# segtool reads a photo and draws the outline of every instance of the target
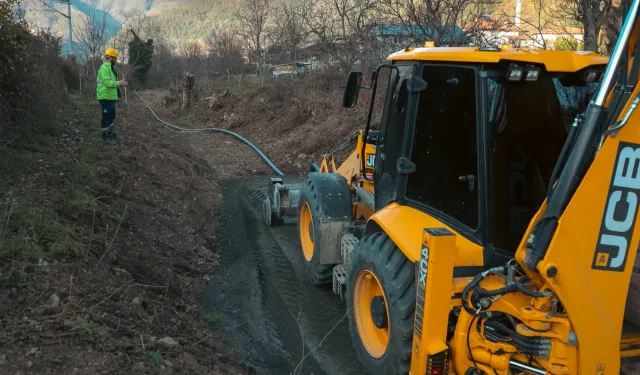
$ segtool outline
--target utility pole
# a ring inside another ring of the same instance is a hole
[[[69,56],[72,52],[73,39],[72,32],[71,10],[71,0],[67,0],[67,9],[68,29],[68,43],[67,56]]]
[[[73,42],[72,31],[71,6],[71,0],[41,0],[42,4],[50,11],[53,11],[64,17],[68,19],[68,37],[67,56],[71,54],[73,50],[72,49]],[[58,3],[67,5],[67,15],[57,10],[54,6],[50,5],[50,2]]]

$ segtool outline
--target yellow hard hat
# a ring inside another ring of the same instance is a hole
[[[105,56],[108,56],[116,58],[118,57],[118,52],[113,48],[108,48],[105,53]]]

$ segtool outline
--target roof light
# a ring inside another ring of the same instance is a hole
[[[496,47],[482,47],[478,48],[478,51],[491,52],[499,52],[501,51],[500,48]]]
[[[425,41],[424,43],[424,47],[427,48],[433,48],[435,45],[434,41]]]
[[[594,70],[593,71],[589,71],[586,76],[585,80],[587,83],[591,83],[596,81],[600,72]]]
[[[513,64],[508,67],[506,75],[506,78],[511,81],[521,81],[523,77],[524,73],[524,69],[521,67]]]
[[[528,66],[527,69],[525,79],[527,81],[537,81],[539,77],[540,73],[540,69],[538,67],[532,66]]]
[[[510,44],[509,44],[503,43],[505,44],[501,44],[500,48],[503,49],[510,49],[512,48]]]

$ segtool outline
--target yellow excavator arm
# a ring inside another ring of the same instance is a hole
[[[640,28],[638,13],[639,1],[635,0],[629,7],[619,38],[598,92],[582,117],[574,124],[557,165],[557,179],[545,203],[532,222],[516,255],[518,262],[522,264],[527,275],[540,289],[552,291],[555,299],[551,304],[561,304],[570,323],[568,333],[576,346],[555,346],[550,357],[559,360],[566,357],[568,367],[558,366],[552,362],[546,368],[552,374],[555,367],[567,369],[568,373],[591,374],[620,374],[620,357],[638,354],[640,337],[632,327],[623,324],[627,294],[640,237],[640,227],[638,222],[640,189],[640,114],[635,109],[640,100],[639,72],[640,59],[634,59]],[[541,321],[553,325],[554,313],[549,310],[549,318]]]

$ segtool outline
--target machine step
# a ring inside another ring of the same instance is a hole
[[[341,244],[341,255],[343,262],[344,268],[347,269],[349,262],[349,257],[351,252],[359,243],[359,239],[355,235],[351,234],[346,234],[342,237]]]
[[[333,293],[339,295],[342,300],[343,294],[343,287],[346,283],[347,272],[343,264],[338,264],[333,269]]]
[[[358,245],[359,239],[355,235],[351,234],[345,234],[341,240],[341,255],[343,263],[335,266],[333,269],[333,293],[339,295],[342,300],[344,290],[343,286],[346,284],[347,274],[347,270],[350,254],[353,249]]]

